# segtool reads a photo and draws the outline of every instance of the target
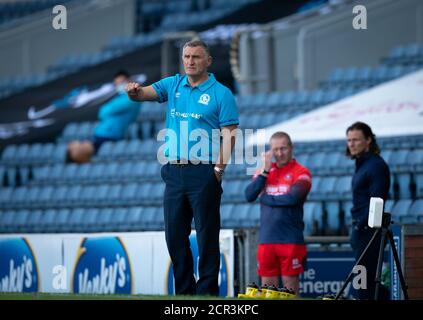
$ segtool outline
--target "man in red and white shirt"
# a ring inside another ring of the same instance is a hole
[[[299,296],[299,275],[303,272],[307,253],[303,233],[304,228],[303,215],[303,205],[311,188],[311,175],[309,170],[297,162],[293,157],[293,146],[289,134],[282,132],[276,132],[270,139],[270,150],[262,155],[264,167],[255,174],[251,183],[245,190],[247,201],[252,202],[259,198],[261,210],[259,244],[257,253],[258,265],[258,273],[263,284],[279,286],[279,278],[282,277],[282,282],[285,287],[293,289]],[[272,157],[276,159],[272,163]]]

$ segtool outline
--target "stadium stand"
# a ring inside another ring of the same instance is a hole
[[[163,230],[161,203],[164,185],[160,178],[160,164],[155,160],[159,144],[154,138],[164,126],[166,104],[143,103],[138,122],[131,127],[125,140],[103,144],[92,163],[80,165],[66,163],[66,143],[72,140],[82,140],[90,137],[97,122],[69,122],[54,143],[36,143],[7,146],[1,154],[0,165],[0,228],[3,233],[26,232],[81,232],[147,230]],[[286,120],[363,91],[390,80],[399,78],[423,67],[423,44],[411,43],[393,48],[387,57],[381,57],[379,66],[355,66],[336,68],[313,90],[290,91],[238,96],[241,127],[257,129]],[[295,146],[296,159],[311,169],[313,176],[313,187],[304,211],[306,235],[345,235],[351,222],[349,211],[351,204],[350,184],[354,166],[353,161],[346,161],[344,154],[344,142],[326,141],[321,143],[300,143]],[[97,64],[145,45],[160,41],[162,33],[170,28],[182,30],[217,19],[250,2],[241,0],[232,2],[233,6],[226,6],[226,1],[212,1],[210,6],[198,3],[195,8],[190,1],[170,1],[165,3],[153,1],[139,1],[138,36],[112,39],[102,52],[91,55],[67,56],[53,65],[49,71],[58,75],[76,71],[85,66]],[[379,139],[384,155],[392,171],[392,185],[390,199],[385,205],[401,223],[423,222],[423,140],[421,135]],[[250,178],[245,173],[244,165],[230,165],[223,183],[224,195],[222,202],[222,224],[224,228],[244,228],[257,227],[259,223],[259,204],[245,205],[243,191]],[[199,35],[211,43],[229,42],[236,30],[247,25],[216,26]],[[17,80],[3,79],[0,83],[0,95],[10,94],[17,88],[23,88],[52,79],[47,75]],[[142,20],[148,14],[149,21]],[[154,21],[160,16],[161,22]]]

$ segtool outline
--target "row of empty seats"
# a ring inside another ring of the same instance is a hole
[[[162,207],[154,206],[137,206],[133,207],[100,208],[98,207],[89,208],[79,207],[72,208],[37,210],[30,211],[26,209],[16,210],[0,210],[0,233],[16,232],[103,232],[107,231],[160,230],[164,229],[163,212]],[[241,204],[235,205],[231,204],[221,206],[221,223],[223,228],[240,228],[257,227],[259,219],[259,205],[253,205]]]
[[[360,86],[372,86],[395,79],[420,69],[423,67],[423,61],[421,65],[417,65],[403,66],[399,65],[395,66],[381,66],[374,68],[368,66],[364,67],[337,68],[332,71],[327,81],[323,83],[323,87],[328,87],[330,88],[355,85]]]
[[[18,209],[0,210],[0,233],[16,232],[91,232],[147,230],[162,230],[164,226],[162,206],[136,206],[134,207],[95,207],[55,208],[40,210]],[[346,235],[351,224],[351,217],[348,210],[352,207],[351,202],[330,202],[324,203],[307,201],[304,207],[304,236],[323,235]],[[222,204],[221,209],[221,222],[222,228],[255,228],[259,226],[260,220],[260,207],[256,204]],[[391,212],[393,221],[405,224],[423,223],[423,199],[412,201],[413,200],[387,201],[385,205],[385,212]]]
[[[164,191],[164,183],[160,182],[141,183],[134,182],[130,183],[88,185],[72,184],[64,185],[24,186],[13,188],[0,188],[0,208],[58,208],[83,206],[87,207],[100,206],[116,206],[139,205],[145,205],[150,204],[157,205],[161,204]]]
[[[46,185],[53,184],[57,185],[70,184],[88,184],[142,182],[160,181],[160,165],[157,161],[124,161],[120,162],[103,162],[80,165],[72,164],[58,164],[47,166],[37,167],[31,170],[27,166],[18,169],[10,168],[6,170],[0,166],[0,177],[2,185],[10,187],[33,185]],[[323,160],[322,167],[309,166],[313,175],[313,190],[312,197],[322,198],[326,197],[339,199],[350,198],[350,180],[354,170],[353,162],[345,159],[344,163],[349,165],[328,167]],[[413,199],[423,197],[423,172],[400,172],[391,174],[391,180],[390,199]],[[242,165],[229,165],[225,177],[224,183],[231,184],[235,181],[248,180],[256,168]],[[300,163],[305,163],[299,158]],[[250,168],[251,173],[247,171]]]
[[[143,161],[149,159],[149,165],[154,167],[159,164],[156,157],[158,150],[164,143],[151,139],[146,141],[134,140],[124,140],[117,142],[107,142],[100,149],[96,158],[98,163],[87,164],[82,166],[70,165],[67,170],[71,170],[72,174],[80,167],[82,171],[87,166],[87,171],[102,172],[106,170],[103,162],[107,162],[113,160],[125,159],[134,161],[133,165],[141,166],[144,165]],[[15,167],[17,162],[20,167],[40,167],[50,173],[53,164],[59,164],[54,171],[63,170],[66,153],[66,145],[42,144],[26,144],[20,146],[12,145],[6,148],[1,158],[1,167]],[[343,152],[338,150],[326,151],[321,151],[313,150],[304,152],[300,146],[296,146],[295,155],[296,159],[311,170],[313,174],[322,175],[327,175],[352,173],[354,166],[354,162],[347,158]],[[413,150],[407,149],[383,149],[381,155],[388,164],[392,172],[396,173],[409,172],[423,172],[423,148]],[[246,165],[230,164],[228,170],[237,172],[240,171],[240,175],[245,174]],[[111,166],[122,167],[123,163],[116,162],[109,165]],[[113,174],[110,166],[106,169]],[[237,157],[233,156],[232,160],[236,161]]]
[[[33,208],[79,206],[115,206],[130,204],[138,205],[151,203],[157,205],[162,202],[164,185],[160,177],[160,168],[159,164],[151,165],[147,162],[124,162],[121,167],[115,163],[82,166],[70,165],[65,167],[55,166],[42,168],[34,172],[34,177],[28,185],[17,187],[4,187],[0,189],[0,208]],[[313,176],[312,187],[308,199],[312,201],[340,201],[351,200],[351,174],[341,176]],[[409,180],[401,176],[393,176],[390,199],[418,199],[423,198],[423,173],[418,175],[414,183],[417,190],[412,192]],[[252,179],[244,173],[242,178],[229,175],[222,183],[224,193],[221,201],[235,203],[245,202],[244,191]]]
[[[385,58],[383,62],[388,65],[396,65],[400,64],[402,65],[423,64],[423,44],[419,43],[412,43],[410,44],[396,47],[391,50],[389,56]]]

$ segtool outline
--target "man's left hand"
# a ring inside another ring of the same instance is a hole
[[[221,182],[222,178],[220,174],[215,171],[214,170],[214,174],[218,182]]]

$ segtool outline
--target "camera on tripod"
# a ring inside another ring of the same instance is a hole
[[[384,212],[384,203],[383,199],[375,197],[371,197],[369,206],[368,227],[376,229],[370,241],[356,262],[355,266],[360,265],[365,255],[367,254],[370,247],[374,241],[379,241],[379,250],[375,282],[376,283],[374,300],[378,300],[379,296],[379,288],[381,284],[381,274],[384,250],[385,244],[389,241],[390,246],[394,259],[395,264],[399,275],[401,286],[405,299],[408,300],[408,293],[399,258],[395,245],[392,232],[389,228],[391,221],[391,214]],[[335,300],[340,299],[347,285],[352,279],[354,275],[354,271],[351,271],[341,289],[335,297]]]

